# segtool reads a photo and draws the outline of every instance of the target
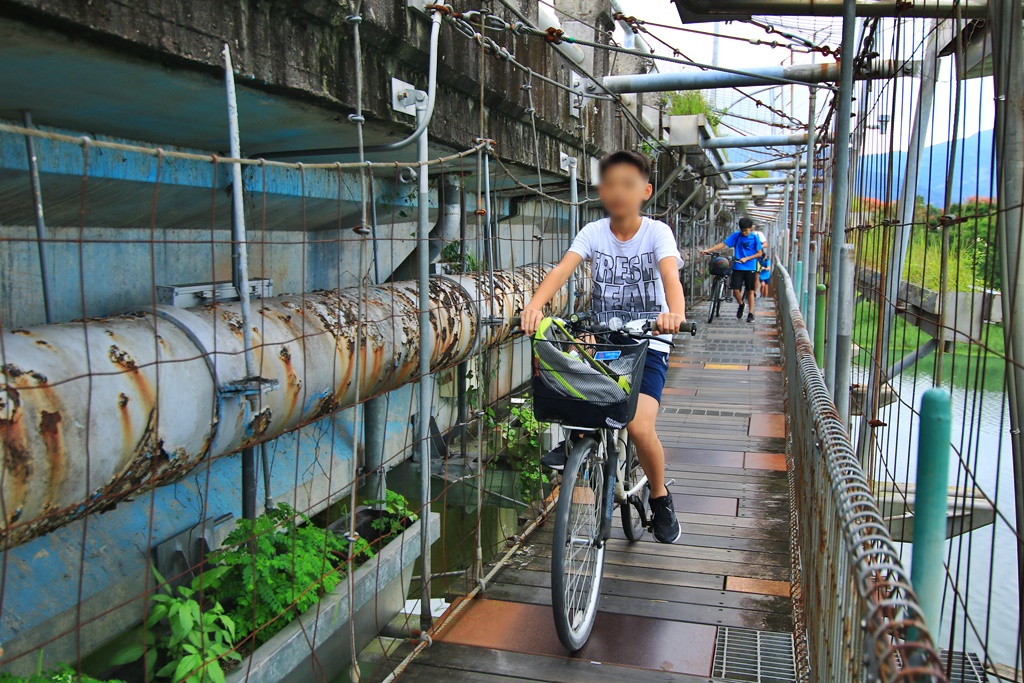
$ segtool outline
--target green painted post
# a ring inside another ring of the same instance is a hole
[[[814,354],[819,369],[824,368],[825,350],[826,310],[827,297],[825,284],[818,284],[816,288],[815,314],[814,345]]]
[[[932,388],[924,392],[921,405],[914,513],[913,544],[911,570],[911,581],[934,642],[938,642],[945,573],[944,563],[947,522],[948,483],[951,440],[951,407],[949,394],[944,389]]]
[[[798,260],[796,264],[795,272],[794,287],[797,288],[798,287],[797,283],[803,282],[802,278],[803,266],[803,261]],[[798,305],[802,302],[801,294],[798,288],[796,292],[797,298],[796,296]],[[802,315],[805,312],[801,310]]]

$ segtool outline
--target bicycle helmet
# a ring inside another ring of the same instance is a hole
[[[731,274],[732,268],[731,262],[729,258],[722,256],[714,257],[710,264],[710,270],[713,275],[721,275],[723,276]]]

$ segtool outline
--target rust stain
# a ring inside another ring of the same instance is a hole
[[[259,442],[267,431],[271,423],[272,419],[271,410],[265,409],[256,415],[249,426],[249,430],[252,434],[246,438],[239,448],[246,448]]]
[[[7,523],[14,523],[20,518],[27,491],[27,485],[33,471],[27,432],[24,422],[24,412],[21,408],[20,394],[14,386],[4,385],[5,399],[0,421],[0,443],[3,447],[4,485],[5,505],[7,509]]]
[[[16,329],[11,331],[11,334],[21,335],[26,336],[31,336],[32,334],[30,331],[22,329]]]
[[[48,484],[48,491],[50,495],[44,507],[50,507],[50,500],[63,482],[66,474],[67,464],[67,455],[61,425],[63,416],[57,411],[51,412],[43,409],[40,414],[39,428],[42,440],[45,448],[49,471]]]

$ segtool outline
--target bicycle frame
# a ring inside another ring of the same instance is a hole
[[[623,502],[616,501],[615,489],[618,479],[620,461],[625,457],[619,448],[620,436],[626,429],[600,429],[576,427],[562,424],[562,429],[567,440],[574,433],[586,433],[597,437],[598,445],[598,457],[603,461],[605,471],[604,496],[600,539],[595,540],[598,548],[610,538],[614,511],[618,505],[629,504],[630,497],[639,494],[648,481],[645,473],[632,488],[622,492]]]

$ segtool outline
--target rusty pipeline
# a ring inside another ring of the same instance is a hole
[[[493,328],[480,323],[490,310],[490,284],[485,273],[431,277],[429,329],[420,329],[416,281],[364,288],[364,319],[360,320],[357,288],[273,297],[254,302],[251,333],[258,378],[246,375],[240,303],[215,303],[188,310],[161,306],[152,311],[3,332],[4,356],[0,366],[0,455],[3,461],[2,498],[3,534],[8,545],[21,543],[156,486],[176,480],[206,459],[236,452],[353,405],[357,397],[367,399],[417,380],[422,335],[431,334],[431,372],[450,368],[481,350],[507,341],[513,331],[508,323]],[[525,305],[551,266],[535,265],[494,273],[494,314],[507,321]],[[570,297],[564,286],[551,303],[552,311],[565,311]],[[354,376],[356,351],[361,355],[358,377]]]

